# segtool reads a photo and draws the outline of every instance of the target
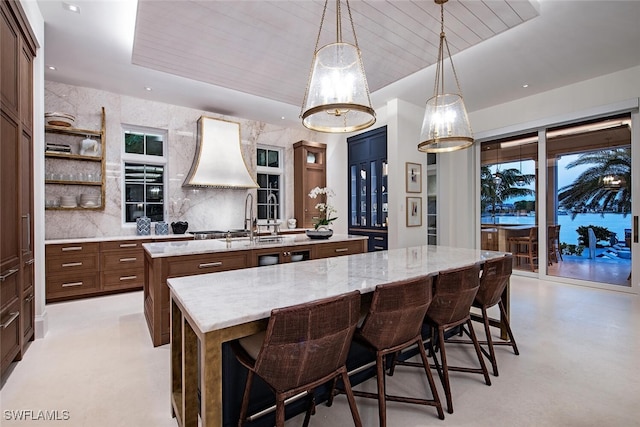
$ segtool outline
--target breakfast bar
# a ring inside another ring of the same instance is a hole
[[[445,270],[467,266],[504,256],[502,252],[434,246],[421,246],[292,263],[168,279],[171,299],[171,356],[172,410],[180,426],[198,426],[198,415],[203,427],[223,426],[223,372],[222,347],[224,343],[264,330],[272,309],[308,302],[357,290],[364,294],[372,292],[377,285],[437,273]],[[508,292],[503,297],[508,314]]]

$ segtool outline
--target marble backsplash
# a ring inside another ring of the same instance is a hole
[[[54,210],[45,210],[45,239],[76,238],[136,235],[135,224],[125,226],[122,213],[123,193],[122,147],[123,135],[122,124],[165,130],[168,135],[167,169],[168,199],[165,221],[169,222],[182,220],[189,222],[189,230],[217,229],[221,230],[243,228],[245,198],[248,192],[253,192],[255,201],[255,190],[242,190],[182,187],[182,183],[191,166],[196,148],[197,120],[202,115],[238,122],[241,126],[242,153],[253,177],[256,177],[256,148],[258,144],[284,148],[284,188],[283,207],[284,219],[293,217],[293,144],[299,140],[322,141],[323,135],[311,131],[294,129],[162,103],[144,100],[89,88],[80,87],[47,81],[45,85],[45,112],[68,112],[76,117],[75,127],[99,130],[101,106],[106,108],[106,142],[105,211],[77,210],[66,211]],[[50,198],[59,196],[51,193],[53,185],[51,189],[45,188],[45,197]]]

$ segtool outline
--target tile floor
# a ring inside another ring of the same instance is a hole
[[[405,427],[420,426],[640,426],[640,296],[541,281],[536,279],[514,276],[512,280],[512,325],[522,355],[516,356],[506,347],[498,348],[499,377],[492,377],[493,386],[486,386],[479,375],[452,373],[452,383],[455,412],[440,422],[433,408],[390,402],[387,409],[388,425]],[[169,405],[169,346],[152,347],[142,310],[142,293],[134,293],[47,305],[50,325],[46,338],[33,342],[0,391],[0,423],[1,427],[20,426],[155,427],[176,426]],[[311,422],[312,426],[348,426],[352,424],[345,397],[340,395],[330,409],[321,404]],[[400,368],[387,384],[391,393],[419,393],[427,386],[413,368]],[[10,419],[15,410],[53,411],[70,416],[67,421],[17,421]],[[377,426],[377,407],[374,401],[356,398],[364,426]],[[467,361],[471,346],[458,346],[447,351],[451,359]],[[301,426],[302,417],[287,421],[287,426]],[[360,387],[371,388],[373,380]]]

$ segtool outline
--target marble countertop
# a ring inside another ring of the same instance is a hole
[[[110,236],[102,236],[83,238],[53,239],[45,240],[45,244],[60,244],[94,242],[101,242],[123,240],[146,240],[167,239],[194,238],[191,234],[188,233],[184,234],[179,234],[157,235],[153,234],[149,235],[132,235]]]
[[[334,235],[328,240],[315,240],[311,239],[304,234],[294,234],[290,235],[284,235],[280,241],[269,242],[267,241],[262,242],[256,241],[252,242],[247,238],[233,238],[228,242],[224,239],[191,240],[187,241],[146,243],[142,245],[151,258],[156,258],[186,255],[192,255],[219,252],[223,252],[269,248],[288,246],[300,246],[325,243],[339,242],[353,240],[366,240],[367,236],[343,235]]]
[[[356,290],[365,293],[373,291],[376,285],[427,275],[453,268],[457,268],[506,255],[502,252],[434,246],[413,247],[290,263],[169,279],[168,284],[172,294],[197,325],[201,332],[207,332],[269,317],[271,309],[303,303]]]

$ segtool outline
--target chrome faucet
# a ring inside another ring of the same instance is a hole
[[[253,226],[254,222],[253,211],[253,193],[248,193],[245,200],[244,219],[245,225],[245,229],[250,231],[249,232],[250,241],[253,242],[254,238],[254,231]],[[249,212],[249,215],[246,213]]]

